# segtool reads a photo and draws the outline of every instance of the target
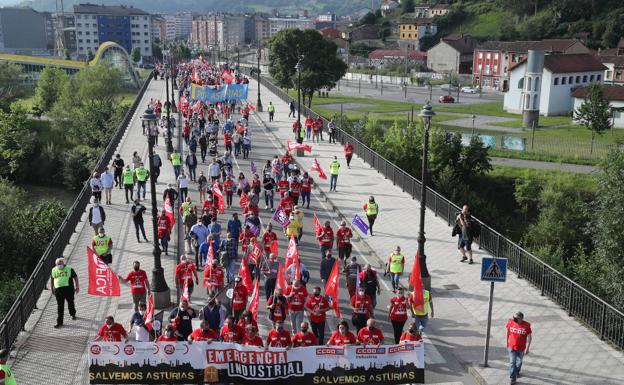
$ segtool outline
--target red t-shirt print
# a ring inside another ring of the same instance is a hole
[[[108,342],[120,342],[122,337],[126,337],[126,332],[122,325],[118,323],[114,323],[110,328],[105,324],[101,326],[97,334],[102,337],[103,341]]]
[[[526,346],[527,338],[532,332],[530,323],[523,321],[520,323],[516,323],[512,318],[507,322],[506,329],[509,335],[507,343],[507,347],[513,350],[525,350]]]
[[[136,271],[132,270],[126,275],[125,280],[129,282],[132,294],[142,294],[146,293],[146,286],[145,282],[146,282],[148,278],[146,272],[143,270]]]

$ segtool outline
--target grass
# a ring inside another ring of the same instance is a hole
[[[595,190],[597,187],[597,183],[595,174],[586,174],[555,170],[546,170],[527,168],[520,168],[505,166],[493,165],[493,169],[488,174],[488,176],[497,177],[503,177],[515,179],[526,178],[533,176],[546,180],[558,179],[564,181],[568,181],[573,182],[579,186],[583,186],[587,190]]]

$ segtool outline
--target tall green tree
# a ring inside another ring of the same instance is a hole
[[[132,53],[131,55],[132,61],[136,63],[140,61],[141,59],[141,52],[139,47],[135,47],[132,49]]]
[[[325,88],[330,89],[335,87],[338,81],[347,72],[347,66],[337,55],[337,47],[335,43],[325,39],[314,30],[285,29],[280,31],[273,36],[269,43],[270,54],[269,59],[269,73],[281,88],[296,88],[298,76],[295,68],[300,56],[303,56],[302,62],[303,66],[301,73],[301,89],[307,100],[309,108],[315,92]]]
[[[0,175],[5,176],[12,176],[16,174],[32,154],[35,146],[35,135],[31,132],[27,122],[27,111],[20,103],[13,103],[9,112],[0,111]]]
[[[7,110],[10,104],[20,96],[22,88],[21,86],[22,74],[22,68],[18,65],[6,62],[0,62],[0,109]]]
[[[596,134],[600,135],[611,127],[611,118],[610,105],[604,96],[601,86],[597,83],[593,83],[589,87],[587,95],[584,101],[581,105],[575,112],[574,120],[584,126],[592,132],[592,136],[590,154],[593,153],[594,142]]]
[[[69,77],[66,72],[59,68],[51,67],[47,67],[41,72],[36,91],[36,98],[35,102],[39,110],[43,113],[50,111],[61,95],[62,92],[69,80]]]
[[[413,13],[415,9],[415,7],[414,0],[402,0],[401,4],[402,8],[401,7],[402,14]]]

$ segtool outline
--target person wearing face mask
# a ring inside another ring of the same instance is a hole
[[[367,321],[371,317],[372,309],[372,299],[365,292],[364,288],[360,287],[358,291],[351,299],[351,307],[353,312],[352,317],[352,324],[356,327],[358,332],[365,326]]]
[[[277,321],[285,321],[288,311],[287,298],[283,294],[282,288],[277,288],[271,297],[267,301],[267,305],[266,307],[269,312],[269,318],[273,323],[274,328]]]
[[[257,327],[251,326],[253,325],[248,325],[246,329],[245,330],[245,335],[241,343],[243,345],[249,346],[264,347],[264,345],[263,341],[261,337],[257,335],[258,330]]]
[[[234,321],[234,317],[230,315],[227,318],[225,323],[221,329],[220,336],[221,341],[224,342],[237,343],[242,340],[244,332],[241,328],[236,325]]]
[[[225,273],[223,269],[218,264],[218,259],[215,255],[210,262],[206,266],[203,273],[203,285],[207,288],[208,292],[217,292],[221,290],[224,286]]]
[[[133,270],[129,271],[125,278],[118,274],[118,278],[123,282],[129,283],[133,300],[135,312],[139,310],[139,303],[146,303],[147,292],[151,291],[150,290],[150,286],[146,272],[140,268],[140,261],[133,261]]]
[[[369,318],[366,324],[367,326],[359,330],[358,335],[358,340],[361,344],[366,345],[376,345],[378,346],[382,344],[384,340],[383,334],[381,330],[375,326],[375,321],[373,318]]]
[[[411,322],[407,331],[403,332],[403,333],[400,338],[400,343],[404,343],[420,341],[422,340],[422,337],[418,329],[416,322]]]
[[[326,313],[330,308],[329,302],[325,296],[321,296],[321,288],[317,286],[314,288],[313,295],[308,298],[305,305],[305,308],[309,315],[312,331],[317,338],[319,345],[322,345],[324,341],[324,335],[326,319]]]
[[[196,311],[191,307],[189,305],[188,301],[183,299],[178,307],[177,307],[171,312],[169,317],[170,321],[176,325],[176,334],[179,341],[185,341],[192,332],[192,319],[197,317]]]
[[[98,234],[99,229],[103,227],[106,217],[104,208],[100,204],[100,200],[94,200],[92,206],[89,210],[88,219],[89,219],[89,223],[93,228],[96,235]]]
[[[176,337],[174,327],[172,324],[168,324],[164,329],[164,331],[162,335],[161,335],[157,338],[156,342],[176,342],[178,341],[178,337]]]
[[[298,330],[299,326],[303,320],[303,314],[305,302],[308,296],[308,292],[299,279],[295,279],[291,285],[287,287],[285,294],[288,302],[288,308],[290,315],[292,330],[295,334]]]
[[[274,347],[285,348],[289,349],[292,345],[291,335],[289,331],[284,328],[284,320],[279,320],[275,322],[275,327],[268,334],[266,343],[266,347]]]
[[[218,333],[220,330],[226,318],[226,311],[222,305],[218,302],[214,294],[212,292],[208,294],[207,303],[199,312],[199,319],[207,321],[209,326],[213,330]]]
[[[232,303],[233,317],[237,322],[242,313],[246,309],[249,293],[247,287],[243,283],[240,276],[235,277],[235,283],[233,291]]]
[[[144,318],[146,310],[146,304],[143,302],[141,302],[138,307],[138,311],[134,313],[130,321],[129,331],[135,330],[135,337],[136,341],[141,342],[150,342],[150,337],[149,330],[145,323]]]
[[[122,325],[115,322],[113,316],[107,316],[104,324],[100,328],[96,337],[93,341],[116,342],[122,342],[122,337],[126,343],[128,341],[128,337],[126,331]]]
[[[196,329],[188,336],[187,340],[190,345],[194,341],[203,341],[207,343],[211,343],[212,341],[217,339],[218,337],[215,331],[211,329],[208,322],[204,320],[201,322],[200,327]]]
[[[326,346],[340,346],[355,345],[357,342],[355,335],[349,331],[348,323],[343,320],[338,325],[337,329],[332,334]]]
[[[57,324],[53,327],[58,328],[63,325],[64,315],[64,309],[65,301],[67,301],[69,312],[74,321],[76,318],[76,311],[74,301],[74,294],[79,292],[79,281],[75,271],[71,266],[65,264],[64,258],[58,258],[56,261],[56,266],[52,269],[51,274],[50,286],[57,302]]]
[[[102,259],[102,261],[109,265],[112,263],[112,258],[111,249],[113,244],[112,240],[109,236],[105,234],[105,230],[102,226],[98,230],[98,234],[93,238],[91,246],[93,251],[95,255]]]
[[[398,287],[398,295],[390,299],[390,305],[388,305],[389,313],[389,317],[393,327],[395,344],[399,344],[404,325],[407,320],[407,309],[408,301],[404,294],[404,290],[402,287]]]
[[[308,323],[304,321],[300,326],[300,331],[295,334],[292,339],[293,347],[298,347],[315,346],[319,344],[317,338],[315,334],[309,331],[309,327]]]

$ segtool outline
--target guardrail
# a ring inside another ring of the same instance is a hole
[[[535,256],[475,217],[482,227],[479,247],[496,256],[508,258],[508,267],[521,278],[528,281],[568,312],[569,316],[574,316],[606,341],[620,349],[624,349],[624,313],[613,307]],[[378,154],[356,138],[337,127],[337,139],[342,143],[348,142],[354,145],[354,153],[405,192],[409,193],[413,199],[421,200],[421,182],[394,164]],[[431,188],[426,189],[427,207],[446,221],[449,226],[454,224],[456,214],[461,208]],[[285,102],[296,101],[285,92],[263,76],[261,81],[263,85]],[[321,116],[302,104],[301,112],[305,115]],[[327,120],[323,118],[325,125]]]
[[[26,282],[17,298],[0,324],[0,347],[10,349],[19,334],[23,330],[30,315],[36,307],[37,300],[46,286],[56,259],[62,255],[82,216],[90,200],[91,194],[88,180],[84,185],[36,266]],[[142,98],[153,77],[153,71],[143,84],[137,96],[118,127],[106,148],[98,160],[94,171],[102,171],[110,162],[133,116],[140,104]]]

